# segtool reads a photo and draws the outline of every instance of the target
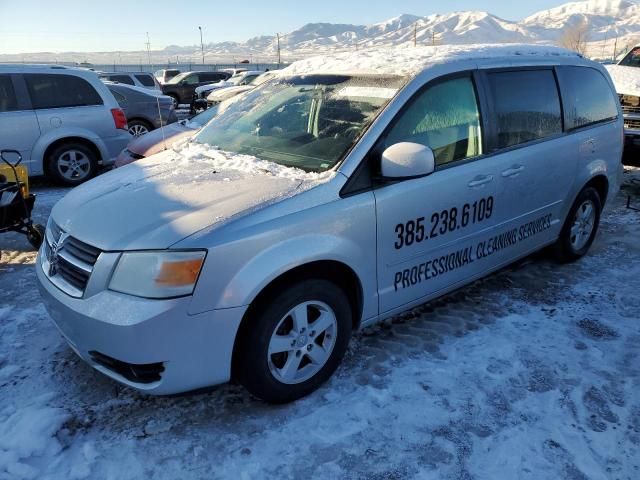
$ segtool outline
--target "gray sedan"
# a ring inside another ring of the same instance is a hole
[[[110,90],[125,113],[127,120],[129,133],[134,136],[140,136],[162,126],[172,123],[178,120],[171,97],[159,94],[154,91],[133,86],[118,84],[109,82],[105,82]]]

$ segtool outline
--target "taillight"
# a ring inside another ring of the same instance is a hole
[[[116,129],[128,130],[127,121],[125,114],[121,108],[115,108],[111,110],[114,121]]]

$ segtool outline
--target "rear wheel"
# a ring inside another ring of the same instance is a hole
[[[348,298],[341,289],[329,281],[317,279],[303,281],[285,289],[269,303],[255,309],[254,315],[240,340],[239,365],[237,372],[240,382],[254,395],[268,402],[281,403],[293,401],[314,391],[332,375],[344,356],[351,336],[351,310]]]
[[[580,193],[576,199],[568,215],[560,235],[554,247],[557,259],[562,262],[569,262],[574,261],[585,255],[593,242],[598,228],[602,206],[600,197],[596,189],[592,187],[586,187]]]
[[[77,185],[89,179],[94,176],[97,170],[97,158],[94,152],[84,144],[73,142],[60,145],[51,152],[48,161],[48,165],[49,173],[59,182],[69,185]]]
[[[153,130],[153,127],[147,122],[143,120],[133,119],[127,123],[129,132],[132,136],[137,137],[141,136]]]

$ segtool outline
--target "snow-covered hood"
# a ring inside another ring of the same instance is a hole
[[[74,189],[56,204],[52,212],[52,218],[62,229],[82,241],[104,250],[162,249],[170,246],[201,229],[258,209],[293,195],[333,176],[332,173],[310,174],[245,155],[231,154],[193,143],[181,142],[173,149],[109,172]]]
[[[618,94],[640,96],[640,68],[617,65],[607,65],[606,67],[612,79]]]

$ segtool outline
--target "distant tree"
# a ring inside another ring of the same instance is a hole
[[[573,25],[569,25],[564,28],[558,42],[559,46],[571,50],[575,51],[583,55],[585,55],[589,38],[589,27],[586,21],[583,19]]]

